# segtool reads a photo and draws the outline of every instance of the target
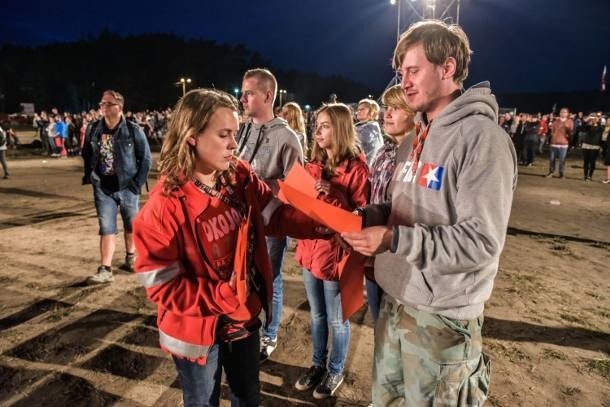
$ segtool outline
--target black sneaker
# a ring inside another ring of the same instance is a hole
[[[326,376],[327,372],[325,366],[311,366],[307,372],[295,383],[295,388],[302,391],[310,389],[319,384]]]
[[[260,356],[260,361],[261,363],[267,360],[270,356],[272,352],[276,349],[277,345],[277,338],[274,340],[269,337],[265,336],[264,335],[261,339]]]
[[[135,253],[127,253],[125,257],[125,261],[119,268],[122,270],[129,272],[134,272],[134,268],[135,260],[136,257]]]
[[[340,373],[336,374],[327,373],[323,380],[315,389],[313,394],[314,398],[319,399],[325,399],[332,396],[342,383],[344,379],[344,375]]]

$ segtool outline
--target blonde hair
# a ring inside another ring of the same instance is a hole
[[[366,98],[367,99],[363,99],[358,102],[358,107],[362,104],[366,106],[369,110],[369,114],[367,118],[369,122],[370,121],[378,120],[378,118],[380,110],[380,106],[374,100]]]
[[[382,102],[385,107],[392,107],[395,109],[402,110],[406,112],[410,121],[410,125],[407,131],[411,131],[414,127],[413,119],[415,115],[415,113],[409,106],[406,100],[405,94],[403,90],[400,85],[394,85],[386,90],[383,94],[381,98]]]
[[[218,108],[228,108],[236,112],[238,111],[238,102],[234,97],[222,91],[211,89],[195,89],[190,91],[182,98],[178,102],[174,108],[163,143],[158,168],[163,181],[163,191],[168,194],[170,190],[183,184],[191,178],[195,169],[196,155],[195,149],[188,143],[188,139],[199,134],[204,131],[212,116]],[[234,168],[233,163],[230,169],[217,176],[217,180],[222,179],[234,182]]]
[[[336,169],[343,160],[357,157],[361,152],[359,140],[353,122],[352,113],[348,106],[342,103],[333,103],[331,104],[326,104],[316,111],[316,119],[320,113],[324,113],[328,114],[333,131],[332,158],[329,158],[325,149],[321,148],[317,143],[314,143],[311,156],[312,160],[316,160],[324,164],[324,168],[330,175],[334,175]]]
[[[296,133],[304,135],[304,142],[302,146],[304,155],[306,156],[308,147],[307,142],[306,128],[303,114],[302,110],[298,104],[294,102],[289,102],[284,105],[282,109],[286,109],[287,113],[284,118],[288,123],[289,127],[295,131]]]
[[[305,133],[306,131],[303,113],[302,114],[302,110],[298,104],[294,102],[289,102],[284,105],[282,109],[287,109],[287,114],[285,118],[289,125],[291,129],[298,133]]]
[[[393,61],[393,65],[394,69],[399,69],[402,64],[405,55],[408,49],[412,46],[421,43],[428,61],[435,65],[442,65],[451,57],[455,59],[456,63],[455,73],[453,79],[455,83],[461,85],[468,76],[468,66],[470,62],[470,56],[472,52],[469,45],[469,41],[467,36],[460,26],[454,24],[450,25],[438,20],[425,20],[413,24],[409,28],[400,38],[394,52]]]

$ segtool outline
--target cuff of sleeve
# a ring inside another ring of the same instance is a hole
[[[359,207],[354,210],[354,211],[357,215],[361,217],[361,227],[364,228],[367,226],[366,217],[366,212],[364,208],[360,207]]]

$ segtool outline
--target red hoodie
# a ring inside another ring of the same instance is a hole
[[[135,268],[140,282],[145,286],[148,296],[158,307],[157,323],[159,330],[161,347],[172,354],[205,363],[209,349],[216,341],[217,325],[220,317],[225,316],[235,321],[256,322],[262,307],[269,316],[272,291],[272,272],[265,241],[265,234],[282,235],[286,234],[299,238],[317,236],[314,222],[304,214],[274,198],[268,186],[262,182],[245,162],[236,159],[237,184],[234,189],[238,199],[247,203],[251,211],[251,225],[254,229],[254,264],[262,282],[260,292],[251,289],[244,301],[239,301],[237,294],[227,279],[212,266],[200,249],[196,236],[197,222],[206,216],[206,209],[213,212],[210,205],[212,198],[201,191],[190,181],[172,191],[168,197],[162,191],[162,182],[158,182],[152,191],[150,198],[134,220],[134,240],[138,254]],[[245,255],[248,244],[238,237],[235,247],[243,249]],[[235,230],[237,223],[230,220],[222,224],[227,229]]]
[[[344,160],[336,170],[336,175],[330,179],[331,187],[329,196],[318,197],[326,202],[349,211],[366,205],[370,196],[370,187],[368,167],[363,155],[356,158]],[[347,253],[342,249],[337,240],[333,239],[307,239],[298,241],[295,257],[300,265],[310,271],[316,278],[325,280],[335,281],[339,279],[337,266],[339,262]],[[314,179],[318,180],[322,178],[323,166],[318,160],[305,164],[305,169]]]

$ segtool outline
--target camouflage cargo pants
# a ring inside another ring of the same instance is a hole
[[[482,406],[486,400],[490,378],[490,368],[488,359],[482,352],[482,342],[481,329],[483,321],[483,315],[471,320],[455,320],[440,315],[424,312],[398,303],[391,297],[384,293],[379,318],[375,331],[375,342],[373,380],[373,396],[374,406],[406,406],[410,407],[425,406],[452,406],[467,407]]]

